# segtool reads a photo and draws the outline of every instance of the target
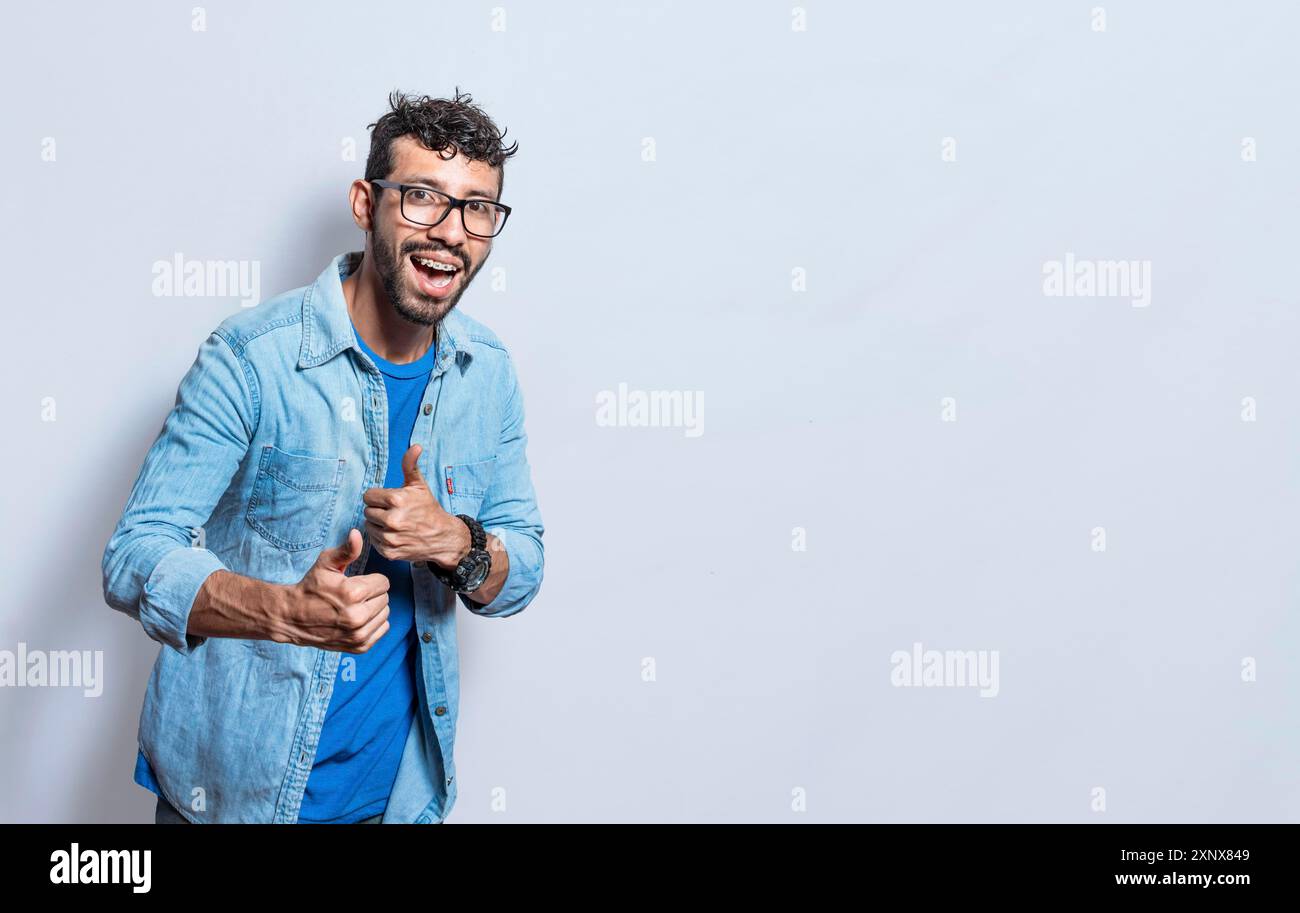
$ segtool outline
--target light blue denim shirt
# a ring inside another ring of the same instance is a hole
[[[338,255],[314,283],[229,317],[200,345],[196,359],[181,381],[174,407],[148,452],[101,562],[106,603],[138,620],[148,635],[163,644],[147,684],[138,739],[165,798],[193,822],[294,823],[297,817],[342,654],[313,647],[186,634],[190,608],[207,575],[221,568],[281,585],[299,582],[323,548],[340,545],[353,526],[364,532],[363,490],[384,486],[388,449],[385,384],[373,361],[358,347],[340,283],[361,260],[357,253]],[[456,800],[454,747],[459,695],[456,605],[482,616],[505,617],[523,610],[537,594],[543,578],[543,527],[526,456],[523,397],[509,353],[494,333],[456,308],[439,325],[439,353],[409,442],[423,445],[419,467],[445,510],[475,516],[509,553],[509,573],[501,592],[486,606],[454,593],[422,566],[413,566],[415,625],[420,647],[419,712],[411,728],[384,818],[384,823],[441,823]],[[361,573],[372,546],[367,536],[361,555],[345,572]]]

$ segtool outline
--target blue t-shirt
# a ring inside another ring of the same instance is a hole
[[[343,654],[299,814],[299,823],[353,823],[384,812],[394,782],[410,728],[415,721],[419,656],[414,626],[414,596],[410,562],[388,560],[372,547],[364,573],[383,573],[389,578],[389,631],[364,654]],[[395,488],[403,485],[402,459],[407,449],[436,356],[436,345],[414,363],[398,365],[379,357],[353,329],[359,344],[382,373],[387,395],[389,447],[385,487]]]
[[[414,598],[410,562],[388,560],[372,547],[364,573],[384,573],[389,579],[389,631],[364,654],[343,654],[299,814],[299,823],[354,823],[385,811],[411,725],[415,722],[419,657],[414,627]],[[389,449],[385,487],[401,487],[404,481],[402,463],[437,354],[435,344],[418,361],[400,366],[379,357],[353,329],[358,342],[383,375],[388,403]],[[161,796],[161,790],[142,750],[137,757],[134,781]]]

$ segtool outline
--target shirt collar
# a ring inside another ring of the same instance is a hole
[[[345,348],[359,348],[341,283],[361,263],[362,251],[355,251],[337,255],[308,289],[304,297],[302,308],[302,337],[298,367],[309,368],[324,363]],[[434,373],[445,370],[453,359],[469,358],[468,333],[458,312],[454,308],[440,322],[437,333],[438,356],[433,369]]]

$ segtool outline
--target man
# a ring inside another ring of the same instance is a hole
[[[456,800],[454,741],[458,709],[457,600],[477,616],[507,617],[527,607],[543,578],[543,527],[527,464],[523,398],[509,353],[494,333],[455,307],[488,256],[511,210],[500,202],[505,160],[516,151],[486,114],[458,91],[452,100],[392,94],[389,110],[372,127],[365,177],[350,186],[351,215],[365,235],[364,251],[337,256],[315,282],[228,318],[208,337],[179,386],[176,403],[148,454],[102,560],[105,601],[136,619],[163,646],[151,673],[141,715],[135,781],[159,794],[156,821],[295,823],[442,823]]]

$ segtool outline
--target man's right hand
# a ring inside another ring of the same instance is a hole
[[[300,582],[287,588],[284,599],[271,622],[270,640],[351,653],[364,653],[389,630],[388,577],[378,573],[347,577],[343,571],[360,556],[363,541],[361,532],[353,527],[343,545],[322,550],[315,562]]]
[[[360,531],[353,528],[343,545],[323,550],[302,580],[294,585],[275,584],[222,569],[207,576],[196,596],[188,616],[186,634],[204,637],[222,637],[273,641],[353,653],[364,653],[389,630],[388,579],[383,573],[346,577],[345,568],[360,556],[363,540]]]

